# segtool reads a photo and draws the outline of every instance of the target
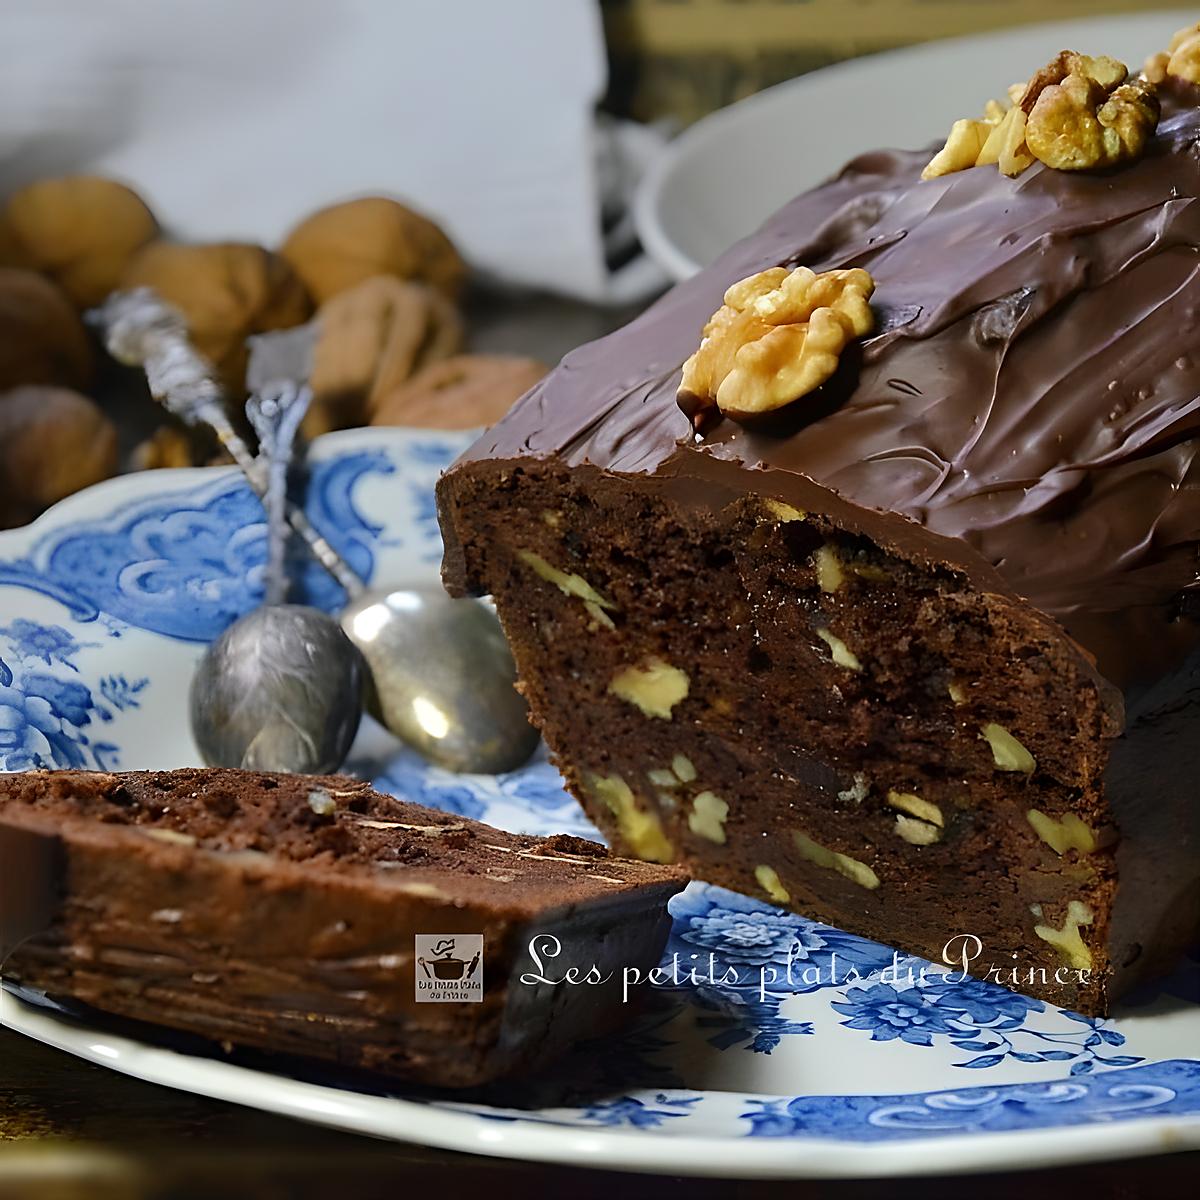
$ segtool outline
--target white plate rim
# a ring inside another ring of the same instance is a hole
[[[1036,1169],[1200,1149],[1200,1117],[1148,1118],[1065,1128],[961,1134],[871,1145],[824,1137],[750,1141],[709,1137],[650,1137],[631,1131],[542,1125],[519,1121],[493,1122],[404,1099],[355,1093],[140,1043],[124,1036],[87,1030],[0,989],[0,1024],[54,1048],[142,1081],[350,1132],[493,1157],[643,1173],[733,1178],[800,1179],[946,1175]],[[736,1152],[753,1145],[753,1154]]]

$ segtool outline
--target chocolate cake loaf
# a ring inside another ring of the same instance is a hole
[[[669,926],[665,903],[685,882],[681,871],[614,859],[598,844],[569,836],[523,837],[380,794],[350,778],[290,776],[218,769],[131,773],[37,772],[0,776],[0,878],[23,877],[20,897],[43,896],[43,911],[0,910],[0,953],[19,942],[3,966],[4,976],[54,997],[234,1044],[316,1058],[447,1088],[471,1086],[545,1064],[577,1041],[615,1027],[632,1009],[622,996],[623,969],[656,966]],[[613,979],[601,986],[532,981],[532,974],[560,982],[573,967],[581,977],[593,966]],[[419,1002],[418,982],[439,1002]],[[434,935],[423,951],[415,935]]]
[[[1200,89],[1181,84],[1162,115],[1154,84],[1109,61],[1065,53],[975,120],[959,121],[939,152],[864,154],[618,333],[572,353],[451,469],[439,486],[446,583],[453,593],[493,593],[534,714],[574,794],[619,848],[936,960],[969,958],[972,973],[1093,1014],[1196,938],[1200,921],[1200,391]]]

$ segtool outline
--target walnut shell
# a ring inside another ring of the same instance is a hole
[[[244,390],[248,335],[295,326],[304,322],[312,312],[309,297],[289,265],[276,254],[257,245],[241,243],[185,244],[157,241],[146,246],[130,262],[120,281],[123,288],[149,286],[184,313],[195,348],[212,362],[231,391],[239,396]]]
[[[0,394],[0,526],[10,527],[28,522],[52,504],[81,489],[114,475],[118,464],[117,429],[92,400],[76,392],[59,387],[27,386]]]
[[[99,304],[117,285],[130,258],[141,247],[158,235],[158,222],[137,193],[113,180],[83,175],[43,180],[30,184],[11,195],[0,213],[0,263],[41,271],[58,283],[79,309]]]
[[[311,379],[314,398],[303,425],[309,438],[329,430],[367,424],[379,401],[423,366],[456,353],[462,345],[463,323],[455,305],[440,293],[423,284],[406,282],[391,276],[376,276],[327,300],[318,311]]]
[[[0,391],[28,384],[55,384],[70,387],[83,387],[90,377],[93,364],[91,342],[80,318],[63,292],[43,276],[28,270],[0,268]]]
[[[463,429],[491,425],[506,413],[513,403],[547,374],[549,368],[537,360],[516,356],[494,355],[460,355],[431,364],[382,398],[372,418],[371,425],[401,425],[446,429]]]
[[[436,224],[396,201],[385,197],[369,197],[329,206],[310,215],[290,232],[279,252],[289,261],[318,303],[369,278],[381,274],[428,283],[453,299],[459,294],[467,269],[448,237]]]

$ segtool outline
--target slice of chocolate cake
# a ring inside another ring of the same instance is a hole
[[[598,844],[568,836],[541,838],[508,834],[473,821],[385,796],[350,778],[276,775],[220,769],[133,773],[39,772],[0,776],[0,878],[22,877],[22,896],[42,895],[42,911],[0,910],[0,953],[18,943],[2,967],[5,976],[54,997],[234,1044],[311,1057],[444,1087],[463,1087],[538,1068],[580,1039],[613,1029],[632,1011],[623,994],[624,971],[656,966],[670,925],[665,903],[685,882],[681,871],[614,859]]]
[[[1174,102],[1160,122],[1154,86],[1110,61],[1063,54],[978,120],[957,123],[943,151],[869,153],[782,210],[759,231],[620,332],[571,354],[445,475],[439,493],[449,589],[495,595],[532,709],[574,793],[619,848],[937,960],[968,951],[972,972],[1092,1014],[1195,938],[1200,920],[1200,394],[1200,108]]]

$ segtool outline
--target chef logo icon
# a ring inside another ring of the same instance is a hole
[[[480,1002],[482,998],[483,960],[483,936],[476,934],[415,934],[415,998],[417,1002]]]

